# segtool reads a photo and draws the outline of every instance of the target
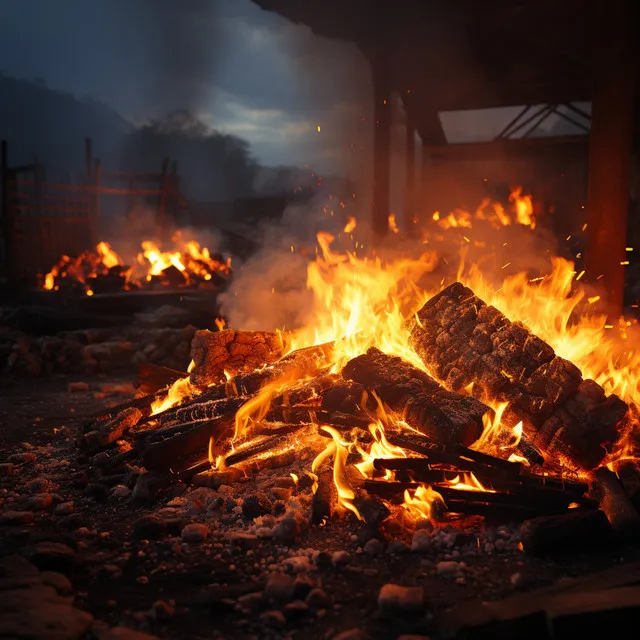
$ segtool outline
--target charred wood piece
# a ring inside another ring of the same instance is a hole
[[[90,453],[95,453],[107,447],[123,436],[125,432],[138,423],[142,417],[141,411],[136,408],[129,408],[122,411],[113,419],[101,424],[94,430],[84,434],[81,443],[81,448]]]
[[[312,524],[320,525],[325,523],[331,517],[338,498],[333,476],[333,472],[331,468],[323,468],[318,474],[317,487],[312,500],[310,520]]]
[[[564,553],[574,550],[584,550],[590,548],[602,547],[610,543],[613,537],[613,531],[605,514],[597,509],[588,510],[577,508],[558,515],[551,515],[537,518],[524,522],[520,529],[521,541],[525,552],[534,555],[543,555],[555,553]]]
[[[637,540],[640,533],[640,516],[615,473],[603,467],[596,470],[595,477],[596,481],[592,489],[593,497],[599,500],[601,507],[617,536],[623,540],[628,541]]]
[[[393,410],[402,413],[408,424],[438,442],[446,444],[471,444],[481,435],[483,427],[482,417],[486,414],[492,414],[492,410],[477,399],[448,391],[427,374],[398,357],[387,355],[373,347],[364,354],[353,359],[346,364],[342,372],[343,377],[353,381],[372,391]]]
[[[603,389],[592,380],[583,380],[580,370],[570,362],[555,355],[554,350],[520,323],[511,322],[497,309],[488,305],[460,283],[454,283],[429,300],[409,323],[412,347],[432,373],[449,389],[457,391],[473,383],[472,392],[479,399],[491,399],[509,403],[501,419],[511,428],[522,420],[525,432],[539,448],[573,469],[593,469],[606,454],[602,444],[614,443],[619,436],[617,427],[627,412],[628,406],[615,395],[606,397]]]
[[[232,375],[253,370],[275,362],[282,357],[286,350],[285,337],[282,333],[259,331],[236,331],[231,328],[216,332],[206,330],[196,331],[191,346],[191,356],[194,366],[190,374],[191,383],[198,385],[208,385],[225,379],[225,371]]]

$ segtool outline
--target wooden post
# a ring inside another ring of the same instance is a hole
[[[87,184],[92,184],[92,172],[94,164],[93,162],[92,147],[92,139],[88,135],[85,139],[85,165],[87,177]]]
[[[411,236],[415,226],[414,221],[415,212],[416,162],[416,153],[415,130],[407,112],[406,123],[406,166],[405,221],[405,231]]]
[[[390,84],[386,65],[381,59],[382,53],[373,64],[374,102],[374,175],[373,198],[373,215],[372,226],[374,237],[374,242],[386,236],[388,231],[388,219],[390,211],[390,152],[392,112]]]
[[[102,172],[101,161],[99,158],[94,161],[93,178],[94,191],[93,210],[90,214],[90,232],[92,237],[91,240],[92,245],[96,245],[100,238],[101,197],[101,191],[100,193]]]
[[[163,160],[159,188],[160,191],[158,201],[156,217],[156,223],[160,234],[164,235],[166,224],[166,206],[168,186],[168,180],[169,160],[166,156]]]
[[[587,226],[586,271],[589,279],[600,284],[607,297],[606,304],[601,308],[613,317],[619,316],[623,308],[625,268],[621,263],[627,260],[625,251],[630,193],[631,152],[633,128],[634,60],[629,33],[631,17],[627,0],[600,0],[594,13],[597,21],[599,41],[596,46],[594,65],[594,83],[590,145]]]
[[[4,270],[7,278],[11,283],[12,271],[12,243],[11,222],[9,218],[8,176],[8,162],[7,141],[2,139],[0,154],[1,186],[2,192],[1,209],[0,213],[2,218],[2,229],[4,248],[3,246]]]

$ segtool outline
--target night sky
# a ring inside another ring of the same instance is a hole
[[[367,64],[353,45],[314,36],[308,28],[293,24],[273,13],[265,12],[248,0],[88,0],[6,0],[0,4],[0,71],[12,76],[43,79],[50,87],[101,100],[137,124],[177,109],[189,109],[214,128],[243,137],[250,142],[255,157],[264,164],[310,164],[322,171],[347,172],[368,143],[371,90]]]

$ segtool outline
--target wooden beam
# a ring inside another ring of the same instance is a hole
[[[392,118],[391,89],[387,67],[381,52],[373,64],[374,102],[374,176],[373,199],[373,214],[372,227],[374,235],[374,240],[384,238],[388,231],[388,219],[390,211],[390,151]]]
[[[629,30],[631,14],[628,0],[599,0],[594,11],[594,18],[600,26],[599,40],[596,44],[594,67],[594,91],[590,145],[587,223],[586,272],[590,281],[599,283],[604,293],[602,310],[609,313],[612,317],[619,316],[623,309],[625,269],[621,263],[626,260],[625,251],[630,191],[631,154],[633,127],[633,104],[635,71]]]

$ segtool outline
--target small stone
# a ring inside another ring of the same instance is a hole
[[[412,540],[411,551],[416,552],[426,552],[432,549],[433,543],[432,536],[427,530],[423,529],[419,529],[415,531]]]
[[[510,580],[511,584],[515,587],[518,588],[524,585],[525,582],[523,577],[521,573],[516,573],[512,575],[511,574]]]
[[[0,463],[0,477],[6,477],[13,476],[15,472],[15,465],[11,463]]]
[[[119,484],[114,486],[111,490],[111,496],[114,498],[125,498],[131,495],[131,489],[125,485]]]
[[[153,471],[149,471],[140,475],[137,479],[133,492],[132,497],[137,500],[145,501],[152,500],[159,491],[168,485],[168,480],[166,476]]]
[[[260,621],[265,625],[274,628],[282,628],[286,624],[286,620],[284,615],[282,612],[275,610],[264,611],[260,616]]]
[[[342,632],[337,635],[333,636],[333,640],[371,640],[371,636],[362,630],[358,628],[354,628]]]
[[[184,527],[181,533],[181,537],[184,542],[195,543],[203,542],[207,537],[209,533],[209,529],[206,524],[194,523]]]
[[[274,573],[269,578],[265,586],[264,593],[267,598],[272,602],[277,603],[283,603],[290,602],[293,597],[294,591],[294,579],[289,575],[278,573]]]
[[[30,511],[6,511],[1,513],[0,514],[0,525],[12,526],[28,524],[32,523],[34,519],[34,514]]]
[[[350,554],[344,550],[340,550],[334,552],[331,557],[332,563],[335,566],[343,566],[349,564],[351,560]]]
[[[294,557],[285,558],[282,562],[286,569],[294,573],[299,573],[311,570],[312,568],[311,564],[307,556],[292,556]]]
[[[265,599],[263,593],[259,592],[255,592],[243,595],[238,598],[238,604],[243,613],[247,614],[256,612],[263,608]]]
[[[460,563],[453,561],[442,561],[437,563],[436,567],[436,571],[437,575],[442,576],[447,576],[455,574],[459,571],[460,567]]]
[[[46,570],[67,573],[74,569],[77,563],[76,553],[65,544],[53,542],[41,542],[36,545],[34,552],[30,555],[30,561],[42,571]]]
[[[377,538],[372,538],[364,545],[363,552],[368,555],[373,557],[382,554],[384,550],[384,546],[382,541]]]
[[[136,579],[136,582],[140,584],[147,584],[149,583],[149,579],[148,576],[144,575],[140,576],[139,575]]]
[[[410,547],[402,540],[393,540],[388,546],[386,552],[388,554],[398,555],[407,553],[410,551]]]
[[[68,393],[74,393],[85,392],[89,391],[89,384],[81,381],[71,382],[68,385]]]
[[[314,610],[327,609],[331,606],[331,600],[327,593],[323,589],[319,588],[315,588],[310,591],[305,600],[309,607]]]
[[[45,493],[50,492],[53,488],[52,482],[46,478],[39,477],[30,481],[27,485],[28,491],[35,494],[38,493]]]
[[[272,504],[268,497],[264,493],[260,492],[249,496],[243,501],[242,508],[242,512],[245,518],[253,520],[258,517],[271,513],[272,508]]]
[[[275,525],[272,531],[273,536],[276,540],[284,542],[293,542],[300,533],[300,528],[298,523],[295,518],[289,517],[282,519],[279,523]]]
[[[315,582],[308,575],[304,574],[298,574],[294,581],[294,590],[293,597],[296,599],[305,599],[310,592],[315,586]]]
[[[304,602],[300,600],[297,600],[292,602],[285,605],[284,610],[285,617],[290,620],[294,620],[303,617],[309,613],[309,606]]]
[[[44,584],[51,586],[56,589],[56,591],[62,595],[70,595],[73,591],[73,586],[69,579],[64,575],[62,573],[50,571],[43,571],[40,576]]]
[[[484,552],[488,554],[494,553],[493,552],[495,548],[493,543],[486,543],[484,546]]]
[[[143,539],[153,539],[161,537],[165,531],[165,524],[161,518],[153,514],[145,514],[136,521],[134,525],[134,532],[137,537]]]
[[[424,598],[424,591],[423,587],[407,587],[391,584],[385,584],[380,591],[378,599],[378,605],[382,613],[386,615],[400,615],[410,613],[419,613],[423,612],[425,607]]]
[[[57,515],[71,515],[74,511],[74,504],[71,500],[67,502],[63,502],[59,504],[55,507],[54,512]]]
[[[258,547],[260,543],[260,540],[257,535],[249,534],[235,531],[230,536],[230,542],[235,545],[245,550],[254,549]]]
[[[170,604],[163,600],[158,600],[153,603],[149,612],[149,616],[157,620],[166,620],[171,618],[175,613],[174,607]]]

